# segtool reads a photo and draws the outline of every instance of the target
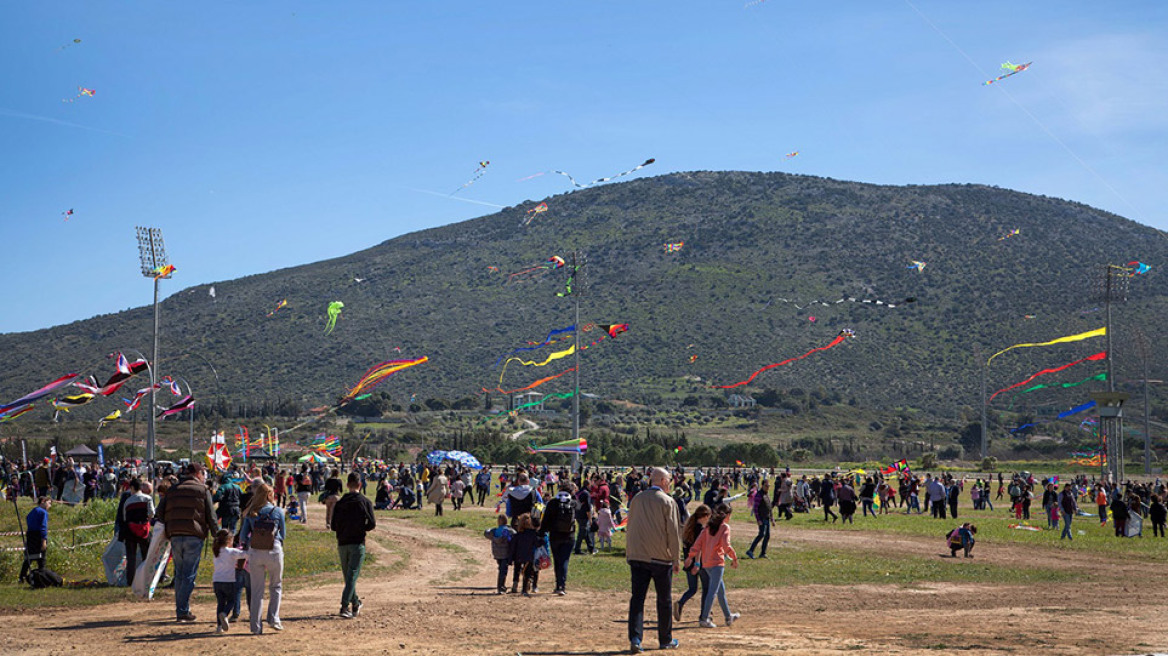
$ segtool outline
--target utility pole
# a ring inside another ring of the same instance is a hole
[[[1140,328],[1136,328],[1132,330],[1136,337],[1136,342],[1140,352],[1142,367],[1144,438],[1144,476],[1151,476],[1151,445],[1148,384],[1153,381],[1149,381],[1148,358],[1148,341],[1144,332]]]
[[[1100,267],[1100,276],[1096,279],[1094,296],[1104,304],[1105,310],[1107,385],[1106,399],[1100,396],[1100,429],[1104,436],[1105,458],[1101,460],[1101,475],[1111,475],[1113,484],[1117,485],[1122,482],[1124,471],[1124,451],[1121,404],[1128,398],[1126,394],[1120,395],[1115,392],[1114,355],[1113,304],[1126,301],[1128,286],[1132,270],[1122,266],[1107,264]]]
[[[158,366],[159,362],[159,335],[160,317],[159,292],[161,279],[170,278],[171,272],[165,272],[169,264],[160,228],[136,227],[140,258],[141,272],[144,277],[153,278],[154,288],[153,313],[153,347],[149,371],[151,379],[150,401],[147,430],[146,459],[152,479],[156,437],[155,422],[156,385],[159,378]]]
[[[582,275],[582,270],[585,264],[585,256],[581,251],[577,250],[571,253],[568,274],[564,292],[558,293],[559,296],[568,296],[572,298],[574,309],[574,347],[573,351],[574,361],[574,389],[572,409],[572,440],[579,440],[580,418],[580,358],[582,326],[580,324],[580,297],[584,291],[584,281]],[[580,454],[573,454],[572,470],[576,472],[580,463]]]
[[[980,404],[981,411],[980,428],[980,455],[983,460],[988,457],[987,423],[988,405],[986,398],[987,390],[987,383],[986,376],[988,365],[982,362],[982,356],[980,346],[976,344],[974,346],[974,356],[980,372],[980,387],[981,391]]]

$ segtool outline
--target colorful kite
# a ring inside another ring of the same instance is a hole
[[[916,269],[919,273],[923,273],[923,271],[927,265],[927,263],[922,261],[911,261],[911,263],[905,267],[908,269]]]
[[[536,446],[533,441],[528,447],[528,453],[563,453],[582,454],[587,451],[588,445],[585,438],[579,438],[541,446]]]
[[[698,355],[694,354],[694,355],[689,356],[689,362],[692,364],[696,362],[698,358]]]
[[[544,340],[540,342],[528,342],[529,347],[518,347],[505,354],[500,356],[492,366],[498,366],[504,359],[513,354],[520,351],[532,351],[557,342],[561,340],[555,340],[552,338],[561,335],[574,333],[575,329],[574,325],[562,328],[550,330]]]
[[[95,398],[95,394],[86,392],[79,394],[67,396],[58,399],[54,399],[51,404],[55,411],[62,412],[68,412],[72,409],[87,404]]]
[[[172,274],[176,271],[176,267],[173,265],[166,264],[168,265],[159,266],[152,270],[155,279],[169,279]]]
[[[1031,320],[1032,320],[1036,319],[1036,315],[1030,314],[1026,314],[1028,315],[1024,315],[1024,319]]]
[[[546,259],[543,263],[535,265],[517,272],[509,274],[505,284],[533,280],[541,277],[550,271],[565,267],[565,260],[558,256],[553,255]]]
[[[838,336],[825,346],[813,348],[801,356],[795,357],[776,363],[768,365],[756,371],[746,379],[729,385],[715,385],[714,388],[721,389],[729,389],[749,384],[760,374],[768,370],[788,364],[805,358],[817,352],[830,349],[842,343],[849,337],[854,337],[854,332],[849,329],[844,329]]]
[[[495,273],[499,273],[500,269],[496,266],[488,266],[487,268],[488,272]]]
[[[266,315],[269,318],[273,316],[281,309],[287,306],[287,300],[283,298],[277,305],[274,310],[273,310]]]
[[[327,311],[328,318],[326,324],[325,335],[329,335],[334,330],[338,318],[341,313],[344,306],[343,302],[338,301],[334,301],[329,304]]]
[[[540,204],[526,212],[527,216],[523,224],[525,226],[530,224],[538,215],[548,211],[548,206],[546,202],[541,202]]]
[[[1033,347],[1038,347],[1080,341],[1087,339],[1106,335],[1106,327],[1102,327],[1094,330],[1072,335],[1066,336],[1045,342],[1037,343],[1022,343],[1013,345],[994,354],[987,361],[987,366],[995,358],[1004,353],[1016,348]]]
[[[1106,358],[1106,352],[1101,352],[1055,368],[1045,369],[1034,374],[1025,380],[1005,388],[999,390],[989,397],[987,403],[992,400],[998,395],[1004,392],[1020,387],[1029,383],[1036,378],[1046,374],[1055,373],[1059,372],[1081,363],[1091,361],[1098,361]]]
[[[771,300],[768,305],[776,300],[785,303],[794,304],[796,308],[800,310],[816,305],[829,307],[846,302],[858,303],[890,308],[893,309],[899,306],[915,303],[917,299],[914,297],[909,297],[903,300],[894,302],[887,302],[882,300],[866,299],[862,299],[854,297],[846,297],[833,301],[829,301],[815,300],[803,302],[803,305],[799,305],[800,301],[783,298],[776,298]]]
[[[463,185],[453,191],[450,195],[453,195],[461,190],[470,186],[484,175],[490,163],[489,161],[480,161],[471,179]]]
[[[791,159],[799,155],[799,151],[794,151],[790,153],[789,153],[784,156],[788,159]]]
[[[565,282],[565,291],[561,292],[557,292],[556,297],[570,297],[573,293],[573,287],[576,277],[579,273],[583,263],[575,264],[571,269]]]
[[[1084,379],[1080,381],[1072,383],[1050,384],[1041,384],[1028,388],[1014,395],[1015,400],[1020,395],[1043,389],[1064,388],[1070,388],[1079,386],[1089,382],[1100,381],[1105,381],[1107,377],[1106,371]]]
[[[597,325],[597,327],[604,331],[611,338],[616,339],[619,334],[629,331],[629,324],[625,323],[626,324],[602,325]]]
[[[107,423],[111,423],[118,420],[122,414],[120,410],[115,410],[99,420],[98,430],[101,430]]]
[[[549,171],[552,173],[559,174],[567,177],[576,188],[583,189],[629,175],[655,162],[655,159],[651,158],[641,164],[627,171],[611,176],[597,179],[587,184],[581,184],[574,179],[569,173],[558,170]],[[535,177],[543,173],[530,176]]]
[[[510,362],[515,361],[519,362],[522,366],[535,366],[542,367],[556,360],[566,357],[575,353],[575,346],[573,345],[564,350],[551,353],[542,362],[530,361],[525,361],[518,357],[511,357],[505,360],[499,379],[501,385],[507,367]]]
[[[232,460],[229,450],[224,442],[224,436],[220,433],[212,437],[212,443],[209,447],[206,453],[206,460],[209,468],[213,471],[225,471],[230,467]]]
[[[991,85],[996,82],[1021,72],[1025,70],[1031,66],[1032,62],[1020,65],[1015,65],[1008,61],[1001,65],[1001,69],[1008,71],[1008,72],[992,80],[984,82],[983,85]]]
[[[685,241],[681,241],[673,243],[664,243],[664,252],[667,254],[680,252],[685,245]]]
[[[74,211],[71,207],[70,209],[66,211],[61,213],[63,216],[65,221],[67,222],[70,217],[74,214]]]
[[[67,374],[41,388],[22,397],[6,405],[0,405],[0,415],[4,415],[25,406],[29,405],[38,400],[47,396],[51,395],[58,390],[72,383],[80,375],[75,373]]]
[[[186,395],[171,406],[160,411],[156,418],[161,418],[176,414],[192,408],[195,403],[195,399],[190,395]]]
[[[490,390],[485,388],[481,388],[484,393],[497,391],[503,394],[511,394],[530,390],[552,380],[557,379],[567,374],[576,370],[574,366],[558,374],[542,378],[527,386],[511,390],[503,390],[500,386]]]
[[[388,377],[407,368],[428,362],[428,356],[424,356],[414,359],[384,361],[370,368],[359,380],[340,400],[341,405],[354,400],[358,396],[369,392],[383,382]]]
[[[35,404],[30,403],[19,408],[7,411],[0,411],[0,423],[11,421],[35,409]]]
[[[814,323],[818,320],[817,319],[815,316],[809,316],[808,319],[809,322]]]
[[[73,45],[79,44],[83,41],[78,38],[72,40],[72,42],[63,45],[56,50],[59,52]]]
[[[1003,241],[1012,237],[1017,236],[1021,233],[1019,228],[1015,228],[1010,231],[1006,233],[1002,236],[998,238],[998,241]]]
[[[1135,271],[1131,275],[1132,277],[1147,274],[1151,267],[1152,266],[1138,261],[1134,261],[1127,263],[1127,267],[1135,267]]]
[[[86,382],[77,382],[73,385],[85,392],[106,396],[110,396],[119,389],[131,378],[144,371],[148,370],[149,366],[146,360],[141,359],[129,362],[122,353],[116,353],[116,373],[112,374],[105,384],[99,386],[96,378],[89,376]]]
[[[62,99],[62,102],[69,103],[73,103],[76,99],[84,97],[93,97],[96,93],[95,89],[89,89],[79,86],[78,89],[78,94],[72,98],[66,99]]]

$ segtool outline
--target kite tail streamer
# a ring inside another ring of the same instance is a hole
[[[1106,335],[1106,327],[1102,327],[1094,330],[1072,335],[1066,336],[1045,342],[1037,343],[1022,343],[1013,345],[994,354],[987,361],[987,366],[995,358],[1015,348],[1034,347],[1038,347],[1080,341],[1091,338]]]
[[[597,179],[587,184],[581,184],[574,179],[570,174],[564,171],[556,170],[550,172],[566,176],[576,188],[583,189],[605,182],[629,175],[655,162],[655,158],[650,158],[641,164],[627,171],[607,177]]]
[[[493,389],[481,388],[484,393],[497,391],[503,394],[511,394],[530,390],[552,380],[557,379],[567,374],[576,370],[576,368],[572,367],[558,374],[540,379],[527,386],[511,390],[503,390],[500,386]]]
[[[992,400],[998,395],[1002,393],[1022,386],[1045,374],[1056,373],[1064,370],[1081,363],[1091,361],[1098,361],[1107,358],[1107,352],[1101,352],[1058,367],[1042,370],[1034,374],[1025,380],[1005,388],[999,390],[989,397],[987,403]]]
[[[814,348],[802,355],[776,363],[768,365],[756,371],[749,377],[742,381],[728,385],[715,385],[714,388],[721,389],[729,389],[749,384],[759,375],[768,370],[788,364],[795,361],[803,359],[817,352],[830,349],[842,343],[846,339],[846,335],[842,333],[825,346]]]
[[[524,366],[545,366],[551,362],[569,356],[575,352],[575,345],[571,345],[567,349],[549,354],[545,360],[541,362],[529,361],[525,361],[518,357],[512,357],[507,359],[504,363],[499,379],[499,384],[501,385],[506,369],[510,362],[517,361]]]

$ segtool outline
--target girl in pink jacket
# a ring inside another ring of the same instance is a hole
[[[704,628],[713,628],[717,626],[709,619],[715,595],[725,616],[726,626],[730,626],[740,617],[740,613],[731,613],[725,593],[724,574],[726,557],[731,558],[731,567],[738,568],[738,559],[730,540],[730,527],[728,521],[732,511],[728,505],[723,503],[716,507],[710,520],[691,548],[685,563],[687,570],[696,562],[700,562],[701,576],[707,580],[706,593],[703,598],[699,625]]]

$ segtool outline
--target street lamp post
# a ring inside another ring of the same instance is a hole
[[[153,278],[154,284],[153,317],[153,347],[150,371],[151,378],[150,403],[151,411],[148,418],[146,458],[151,473],[155,456],[156,432],[154,410],[156,399],[156,385],[158,380],[160,307],[159,302],[159,287],[161,278],[169,278],[170,274],[161,273],[169,263],[160,229],[154,228],[136,227],[140,258],[141,272],[144,277]]]

